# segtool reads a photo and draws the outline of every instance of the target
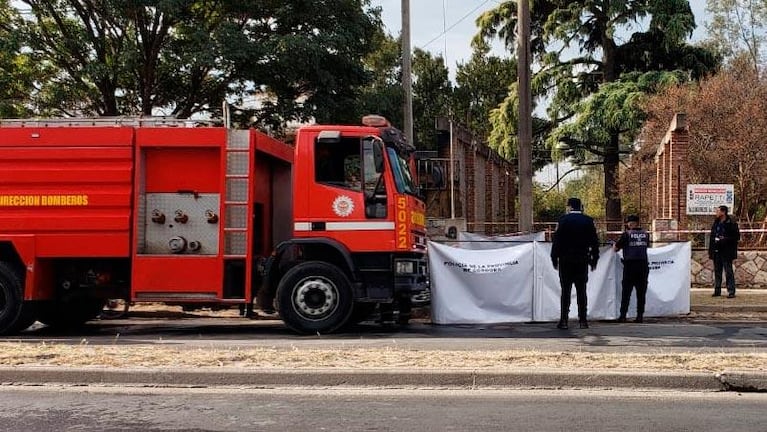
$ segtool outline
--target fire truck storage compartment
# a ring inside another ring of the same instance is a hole
[[[226,178],[222,173],[229,169],[226,156],[227,132],[224,128],[141,128],[136,131],[136,232],[132,282],[133,299],[140,300],[178,299],[208,301],[222,298],[223,260],[222,240],[225,233],[222,201]],[[246,164],[248,154],[244,152]]]
[[[97,260],[112,260],[116,267],[127,267],[131,249],[131,232],[134,129],[127,127],[112,127],[100,128],[73,126],[64,127],[58,123],[9,121],[0,128],[0,228],[5,259],[15,261],[10,257],[17,256],[18,265],[26,268],[24,298],[30,300],[46,300],[54,297],[54,267],[63,260],[69,263],[75,263],[82,259]]]

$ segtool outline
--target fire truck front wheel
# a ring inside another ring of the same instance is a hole
[[[299,264],[290,269],[283,277],[278,285],[277,296],[280,315],[287,327],[297,332],[306,334],[323,333],[330,333],[338,329],[348,321],[351,315],[353,307],[353,293],[350,281],[344,273],[334,265],[317,261],[307,261]]]

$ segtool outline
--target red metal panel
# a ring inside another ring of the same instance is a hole
[[[81,233],[90,232],[91,234],[100,233],[92,241],[98,241],[101,233],[115,231],[125,231],[130,223],[130,215],[126,212],[108,210],[86,210],[57,209],[53,210],[29,211],[6,210],[0,217],[0,222],[3,226],[3,231],[7,233],[22,233],[35,232],[35,234],[57,232],[62,234],[73,233]]]
[[[143,149],[145,156],[145,187],[147,193],[170,192],[176,192],[180,190],[188,190],[200,193],[213,193],[221,191],[221,179],[220,148],[158,148],[152,147]]]
[[[261,132],[252,129],[251,134],[251,138],[255,145],[258,152],[262,152],[282,160],[286,162],[293,163],[294,159],[294,147],[277,140]]]
[[[134,193],[165,193],[183,190],[205,193],[221,193],[224,189],[225,150],[227,139],[225,128],[142,128],[136,130],[136,153],[142,162],[135,174],[135,183],[144,185],[143,192],[137,189]],[[139,300],[148,298],[181,301],[210,301],[223,298],[223,247],[219,244],[219,254],[215,256],[139,255],[134,253],[132,271],[132,298]],[[140,223],[137,216],[133,224]],[[222,221],[225,216],[220,212]]]
[[[104,233],[73,234],[53,235],[41,234],[36,236],[36,254],[38,258],[55,257],[125,257],[130,255],[129,237],[121,233],[102,232]]]
[[[51,127],[47,128],[29,127],[22,128],[3,128],[0,132],[0,147],[10,146],[29,147],[99,147],[118,146],[131,147],[133,139],[133,128],[127,127]]]
[[[138,146],[182,147],[199,146],[219,146],[226,141],[226,129],[222,128],[169,128],[141,128],[136,130],[136,142]]]
[[[314,179],[313,175],[314,169],[313,144],[315,135],[304,133],[302,128],[296,137],[295,160],[293,174],[294,178],[293,191],[293,220],[297,221],[303,218],[311,217],[312,213],[309,202],[309,198],[313,190]]]
[[[134,266],[142,270],[133,273],[132,288],[132,297],[135,298],[137,292],[146,293],[215,293],[217,298],[222,298],[222,287],[223,273],[221,261],[218,257],[172,256],[136,256],[134,260]]]
[[[35,239],[37,256],[64,257],[129,257],[130,224],[132,209],[133,129],[120,127],[57,127],[53,128],[0,128],[0,234],[23,234],[42,237]]]

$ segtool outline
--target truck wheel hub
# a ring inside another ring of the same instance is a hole
[[[303,280],[299,283],[295,291],[294,301],[297,311],[306,318],[313,319],[319,319],[331,314],[338,306],[338,294],[335,285],[330,281],[321,277],[314,277]]]

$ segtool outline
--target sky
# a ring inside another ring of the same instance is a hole
[[[452,80],[455,76],[456,64],[469,61],[471,55],[471,40],[477,32],[476,19],[483,13],[499,5],[501,0],[410,0],[411,46],[421,48],[444,57]],[[397,36],[401,29],[401,8],[402,0],[372,0],[371,5],[382,7],[382,19],[389,33]],[[705,23],[707,19],[705,8],[706,0],[689,0],[696,21],[697,27],[692,36],[693,41],[703,40],[706,35]],[[536,174],[536,180],[544,184],[553,184],[556,179],[557,166],[550,166]],[[495,44],[492,54],[500,56],[510,55],[500,44]],[[559,166],[561,172],[568,170],[570,165]],[[641,29],[639,23],[637,29]]]
[[[453,77],[456,63],[468,61],[471,55],[471,40],[477,32],[475,21],[483,13],[497,6],[500,0],[410,0],[411,18],[411,45],[444,56]],[[382,20],[390,34],[398,35],[401,28],[401,8],[402,0],[372,0],[372,5],[382,7]],[[693,40],[699,40],[705,37],[705,0],[689,0],[698,26],[693,35]],[[501,46],[496,46],[493,53],[497,55],[508,55]]]

